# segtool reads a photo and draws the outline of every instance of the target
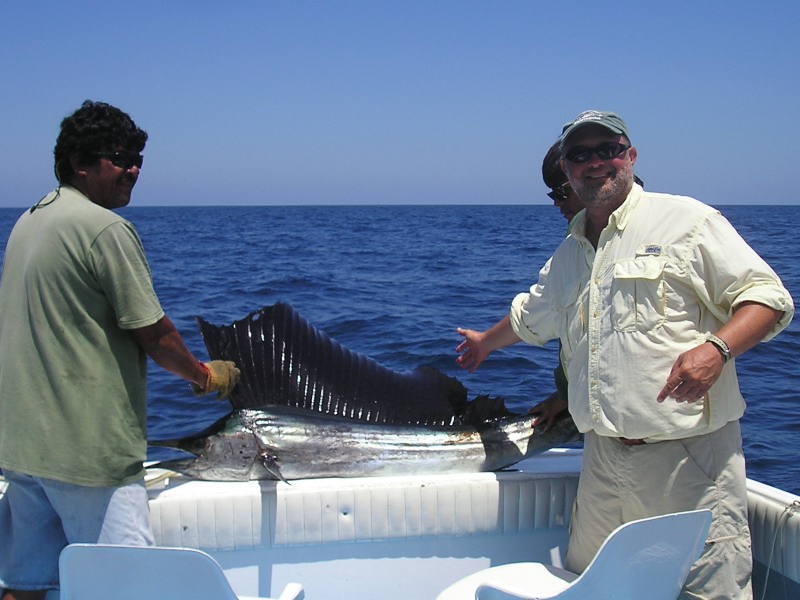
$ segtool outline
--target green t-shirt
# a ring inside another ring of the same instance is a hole
[[[36,211],[26,211],[17,222],[7,242],[0,285],[0,468],[85,486],[124,485],[143,476],[142,463],[146,456],[146,355],[127,330],[152,325],[165,316],[153,288],[142,245],[133,225],[113,212],[93,203],[73,188],[64,185],[42,201]]]

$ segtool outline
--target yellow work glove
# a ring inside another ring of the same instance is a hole
[[[240,377],[240,371],[232,361],[215,360],[207,363],[201,363],[206,368],[208,375],[207,381],[204,389],[193,383],[191,384],[195,395],[200,396],[213,392],[217,392],[217,400],[223,400],[228,396],[239,381]]]

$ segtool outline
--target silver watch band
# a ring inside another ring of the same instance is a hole
[[[723,357],[725,364],[732,358],[730,349],[726,342],[720,338],[715,335],[711,334],[707,336],[707,341],[711,343],[719,350]]]

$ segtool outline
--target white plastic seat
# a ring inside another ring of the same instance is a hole
[[[219,564],[207,553],[195,549],[159,547],[142,547],[96,544],[70,544],[62,552],[59,559],[60,583],[61,587],[60,600],[141,600],[145,598],[168,598],[172,600],[246,600],[235,594]],[[304,596],[302,585],[295,583],[289,583],[277,600],[302,600]]]
[[[460,580],[443,591],[436,600],[529,600],[536,599],[583,600],[588,598],[607,600],[629,600],[635,598],[645,598],[649,600],[676,600],[692,566],[702,552],[711,523],[711,510],[697,510],[659,516],[626,523],[611,533],[585,571],[579,576],[571,572],[538,563],[514,563],[485,569]]]

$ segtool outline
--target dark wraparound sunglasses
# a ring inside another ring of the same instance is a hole
[[[596,154],[600,159],[605,160],[616,158],[628,150],[631,146],[626,144],[611,142],[605,142],[593,147],[577,146],[569,149],[563,156],[564,159],[574,163],[584,163],[588,162],[593,154]]]
[[[558,187],[547,193],[547,195],[551,200],[556,201],[566,201],[569,196],[570,183],[566,182]]]
[[[141,169],[143,162],[143,156],[140,154],[136,154],[120,151],[108,153],[99,152],[93,153],[94,156],[108,160],[115,166],[124,170],[128,170],[135,166]]]

